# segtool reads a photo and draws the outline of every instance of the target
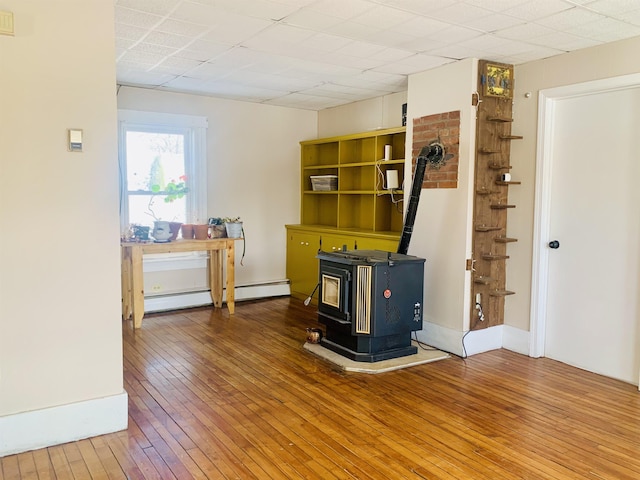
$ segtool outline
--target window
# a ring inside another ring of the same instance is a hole
[[[190,223],[206,221],[206,118],[179,115],[119,110],[119,156],[121,191],[120,219],[123,232],[131,224],[152,225],[154,220],[163,220]]]

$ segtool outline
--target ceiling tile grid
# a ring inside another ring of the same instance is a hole
[[[318,110],[377,96],[406,90],[408,75],[471,57],[516,64],[562,54],[571,51],[640,35],[640,0],[114,0],[115,16],[117,83],[121,84],[313,110]]]

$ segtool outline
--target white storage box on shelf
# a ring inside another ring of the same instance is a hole
[[[338,175],[321,175],[319,176],[310,176],[312,188],[313,191],[328,191],[337,190],[338,186]]]

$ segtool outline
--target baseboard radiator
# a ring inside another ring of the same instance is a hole
[[[212,302],[209,290],[199,290],[161,295],[145,296],[144,303],[145,312],[157,312],[211,305]],[[235,302],[246,300],[283,296],[290,295],[290,285],[288,280],[276,281],[256,284],[242,285],[236,285],[235,290]],[[223,293],[223,302],[226,301],[226,288]]]

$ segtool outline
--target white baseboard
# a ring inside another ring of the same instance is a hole
[[[210,292],[208,291],[191,292],[145,297],[144,304],[145,312],[155,312],[211,305],[212,303]],[[290,295],[290,286],[288,281],[284,280],[267,283],[251,285],[235,286],[235,302],[245,300]],[[223,301],[226,301],[226,288],[223,293]]]
[[[529,355],[529,332],[524,331],[507,325],[502,325],[469,332],[465,337],[465,333],[427,322],[423,322],[423,330],[416,332],[417,338],[421,341],[439,349],[460,356],[468,356],[496,349],[503,348],[519,353]],[[464,350],[462,343],[464,337]]]
[[[504,325],[503,338],[503,348],[522,354],[529,356],[530,354],[530,332],[515,328],[508,325]]]
[[[96,399],[0,417],[0,457],[69,442],[126,429],[128,425],[128,394],[124,391],[113,396]]]
[[[429,322],[423,322],[423,330],[416,332],[418,340],[446,352],[459,356],[463,356],[461,338],[463,333]]]
[[[471,331],[465,338],[464,342],[467,356],[469,356],[484,352],[502,348],[503,332],[503,325],[489,327],[484,329]]]

